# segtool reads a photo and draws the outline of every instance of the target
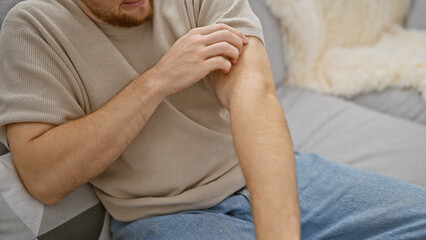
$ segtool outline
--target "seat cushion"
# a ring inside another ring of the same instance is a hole
[[[346,99],[348,100],[376,111],[413,122],[426,126],[426,99],[422,97],[420,93],[417,91],[409,89],[403,89],[391,88],[385,90],[381,92],[374,92],[362,94],[351,99]]]
[[[331,161],[343,163],[426,187],[426,179],[424,174],[426,170],[425,158],[426,154],[426,126],[418,124],[365,108],[357,104],[332,97],[320,95],[303,89],[292,87],[280,87],[277,94],[286,114],[291,134],[293,138],[295,148],[303,153],[316,153]]]

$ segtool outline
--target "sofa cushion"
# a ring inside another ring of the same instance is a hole
[[[353,98],[348,100],[371,109],[396,117],[408,120],[426,126],[426,99],[422,97],[420,93],[414,90],[404,89],[391,88],[380,92],[373,92],[362,94]]]
[[[278,97],[285,111],[295,148],[302,153],[315,153],[329,160],[347,164],[380,174],[395,178],[421,186],[426,188],[426,179],[424,174],[426,170],[425,158],[426,154],[426,126],[418,124],[375,111],[341,99],[322,95],[304,89],[293,87],[280,87],[277,92]]]
[[[407,28],[411,28],[415,29],[426,30],[426,1],[424,0],[414,0],[413,3],[411,11],[407,19],[407,25],[406,23]]]

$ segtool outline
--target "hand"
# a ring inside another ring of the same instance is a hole
[[[220,70],[225,74],[231,70],[232,64],[236,64],[242,52],[243,46],[248,43],[248,39],[239,31],[224,24],[214,24],[209,26],[200,28],[193,29],[175,43],[157,64],[152,68],[153,72],[162,83],[167,95],[173,94],[191,86],[205,77],[212,71]]]

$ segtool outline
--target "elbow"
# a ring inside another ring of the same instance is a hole
[[[52,184],[46,183],[42,181],[37,181],[36,183],[26,184],[24,184],[24,185],[28,192],[33,198],[46,205],[51,206],[58,204],[63,198],[64,197],[60,194],[56,192],[51,188]]]
[[[64,186],[66,182],[62,179],[63,175],[63,171],[57,171],[62,168],[55,161],[51,160],[50,156],[44,153],[41,149],[45,150],[36,140],[37,137],[29,137],[33,135],[26,135],[22,134],[23,130],[40,133],[31,129],[33,128],[20,125],[8,125],[7,127],[8,138],[11,149],[13,163],[18,176],[23,186],[32,197],[46,205],[54,205],[61,201],[64,196],[63,192],[67,190]]]
[[[52,174],[52,169],[48,170],[40,167],[40,161],[37,161],[37,159],[27,160],[30,158],[25,158],[18,154],[15,154],[13,158],[14,165],[20,180],[22,184],[29,194],[32,197],[42,203],[49,206],[55,205],[63,199],[64,195],[60,194],[62,189],[58,180],[54,178],[55,174]],[[33,163],[38,163],[37,166]]]
[[[40,199],[42,200],[36,199],[45,205],[50,206],[54,206],[59,203],[61,199]]]
[[[53,206],[59,203],[59,202],[63,199],[59,197],[45,197],[41,199],[39,200],[40,199],[36,199],[45,205],[49,206]]]

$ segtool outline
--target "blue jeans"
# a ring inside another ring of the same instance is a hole
[[[296,167],[301,215],[302,239],[422,239],[426,239],[426,189],[417,186],[348,166],[327,161],[313,154],[303,155],[296,153]],[[247,188],[243,188],[215,206],[206,210],[187,211],[169,215],[148,218],[129,223],[112,220],[111,229],[115,240],[149,239],[162,240],[170,239],[177,240],[224,240],[237,239],[246,240],[255,239],[255,232],[250,207],[250,196]]]

